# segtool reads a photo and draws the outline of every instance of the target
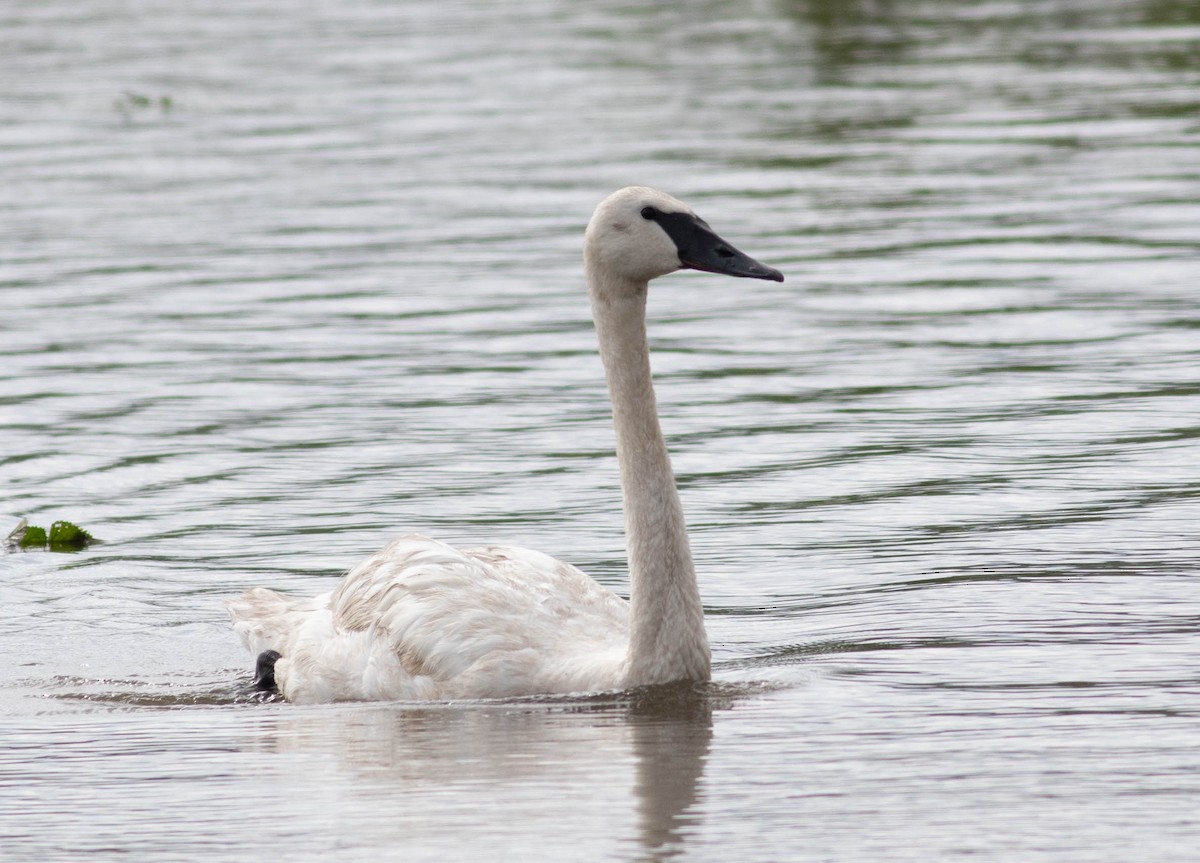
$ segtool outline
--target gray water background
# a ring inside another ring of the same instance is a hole
[[[125,2],[46,0],[0,11],[0,510],[8,522],[74,519],[105,541],[79,554],[0,555],[0,855],[5,860],[244,860],[1191,861],[1200,853],[1200,456],[1200,14],[1193,3],[1123,0],[1092,2],[567,2]],[[597,200],[634,181],[682,196],[732,242],[788,274],[784,285],[679,273],[654,284],[650,326],[659,402],[690,522],[718,681],[703,693],[450,705],[291,706],[246,695],[251,659],[228,628],[220,600],[254,584],[313,594],[392,536],[418,530],[464,546],[499,541],[538,547],[625,590],[620,506],[608,408],[579,268],[580,233]]]

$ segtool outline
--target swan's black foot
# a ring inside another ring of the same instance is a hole
[[[277,689],[274,674],[275,662],[280,658],[281,654],[273,650],[268,650],[259,654],[256,661],[255,677],[253,683],[255,690],[269,691]]]

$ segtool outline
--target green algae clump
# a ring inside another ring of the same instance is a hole
[[[52,524],[49,532],[47,546],[52,551],[74,551],[82,549],[94,541],[92,535],[87,531],[68,521],[60,520]]]
[[[22,518],[17,526],[2,543],[3,547],[12,548],[19,548],[23,550],[42,549],[58,552],[72,552],[80,550],[95,542],[95,538],[87,531],[68,521],[60,520],[53,523],[48,531],[42,527],[29,524]]]
[[[44,527],[33,526],[26,526],[19,540],[19,547],[23,549],[32,548],[44,548],[47,544],[47,533]]]

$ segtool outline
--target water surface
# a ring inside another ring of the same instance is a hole
[[[832,2],[511,4],[353,1],[345,4],[45,2],[3,12],[0,232],[0,512],[42,523],[70,517],[106,541],[80,554],[0,555],[0,843],[6,860],[322,859],[769,860],[1192,860],[1200,835],[1200,594],[1197,589],[1200,404],[1200,18],[1187,3]],[[609,413],[579,268],[580,233],[596,201],[633,181],[684,197],[730,241],[788,274],[784,285],[679,273],[654,285],[650,327],[661,410],[692,531],[716,665],[711,689],[507,703],[294,707],[246,694],[251,661],[227,626],[220,600],[254,584],[313,594],[395,534],[419,530],[462,545],[500,541],[539,547],[625,590],[620,506]]]

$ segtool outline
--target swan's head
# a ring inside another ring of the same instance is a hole
[[[588,226],[585,241],[585,261],[594,275],[611,274],[628,283],[639,284],[682,268],[699,270],[739,277],[784,281],[779,271],[758,262],[726,242],[687,206],[669,195],[651,188],[633,186],[616,191],[598,205]]]

